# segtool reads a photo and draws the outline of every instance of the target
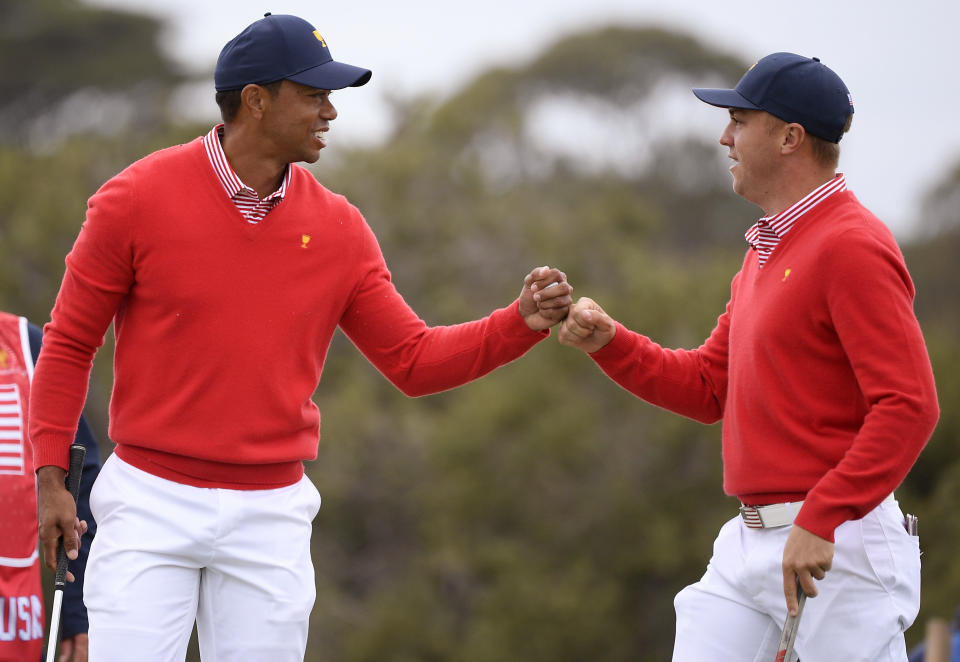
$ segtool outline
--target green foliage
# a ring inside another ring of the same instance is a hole
[[[161,26],[156,19],[113,10],[95,9],[72,0],[33,0],[29,2],[11,2],[5,10],[0,53],[5,65],[0,91],[6,100],[29,89],[33,94],[40,88],[50,95],[63,95],[90,85],[119,90],[135,85],[146,78],[156,78],[170,82],[177,79],[169,62],[155,46]]]
[[[325,498],[312,536],[317,588],[307,660],[419,662],[529,660],[612,662],[668,658],[673,638],[672,595],[703,572],[715,533],[737,504],[721,495],[720,426],[704,426],[646,405],[613,385],[588,358],[547,339],[525,357],[464,388],[416,400],[403,397],[337,333],[315,398],[324,414],[318,457],[306,469]],[[529,269],[544,264],[562,267],[580,295],[594,297],[619,320],[668,346],[695,347],[708,335],[729,296],[729,283],[744,254],[742,234],[757,212],[731,193],[728,177],[711,162],[719,147],[685,135],[668,136],[649,146],[653,166],[628,172],[581,168],[532,144],[525,132],[528,108],[540,97],[558,92],[627,109],[647,101],[650,91],[672,81],[734,79],[746,65],[688,37],[650,28],[609,28],[565,38],[523,67],[488,71],[448,100],[422,99],[398,102],[396,132],[384,146],[324,156],[315,171],[323,183],[356,203],[377,233],[398,288],[428,324],[449,324],[481,316],[512,301]],[[155,148],[191,139],[208,127],[151,126],[110,136],[77,135],[40,154],[14,142],[0,148],[0,307],[45,323],[62,276],[64,259],[82,222],[85,200],[111,175]],[[155,46],[158,26],[153,20],[86,8],[71,0],[1,1],[0,54],[36,52],[31,73],[3,71],[6,117],[35,98],[59,99],[92,85],[137,97],[137,80],[156,80],[163,89],[176,77]],[[943,411],[941,425],[899,494],[906,509],[920,513],[925,553],[923,617],[952,614],[960,587],[951,549],[960,541],[960,521],[952,512],[960,484],[960,419],[952,406],[960,397],[960,319],[955,301],[958,234],[938,233],[905,248],[917,287],[917,310],[935,366]],[[105,451],[111,348],[109,337],[95,364],[87,410]],[[955,174],[932,194],[931,209],[947,210],[960,185]],[[70,45],[68,58],[53,58],[46,43]],[[102,70],[105,59],[119,65],[109,76]]]
[[[638,649],[657,659],[668,656],[672,640],[671,595],[701,572],[713,535],[733,505],[717,495],[719,476],[718,427],[704,427],[643,406],[615,387],[584,358],[552,343],[535,347],[526,358],[460,390],[412,402],[376,385],[377,376],[352,354],[335,353],[352,364],[349,391],[341,394],[339,377],[326,376],[318,397],[327,415],[319,460],[309,467],[312,479],[324,488],[325,502],[317,521],[315,549],[320,587],[313,632],[335,628],[346,651],[340,659],[491,660],[513,655],[527,659],[636,659]],[[370,401],[353,410],[356,380]]]
[[[719,426],[705,427],[644,405],[616,387],[585,357],[548,341],[521,360],[459,390],[411,402],[395,392],[338,337],[317,396],[325,417],[319,459],[307,468],[326,498],[317,521],[318,599],[312,631],[325,658],[351,660],[622,660],[667,658],[672,646],[672,594],[702,573],[714,534],[735,506],[720,494]],[[520,131],[529,89],[551,84],[589,94],[625,94],[613,79],[606,90],[545,56],[523,71],[491,71],[442,106],[419,105],[382,149],[350,153],[334,168],[317,168],[322,182],[357,204],[376,231],[399,289],[429,323],[451,323],[478,316],[516,296],[526,270],[545,263],[563,267],[580,294],[596,297],[618,318],[671,346],[696,346],[709,332],[729,295],[729,280],[743,258],[742,230],[729,222],[755,213],[730,193],[728,180],[704,176],[707,185],[690,195],[681,176],[683,158],[715,152],[715,148],[686,138],[657,152],[657,170],[641,178],[556,167],[549,177],[521,174],[506,182],[490,176],[477,145],[506,130],[521,162],[530,150]],[[688,71],[687,40],[640,29],[619,42],[644,53],[647,37],[676,46],[643,65],[638,55],[637,76],[668,76]],[[614,33],[602,31],[571,43],[587,52]],[[706,55],[696,65],[709,70]]]
[[[955,262],[960,252],[960,227],[946,216],[939,219],[924,215],[924,221],[935,220],[940,232],[905,247],[905,256],[916,286],[916,312],[923,329],[934,370],[941,411],[940,421],[932,437],[898,494],[904,509],[919,514],[923,568],[923,601],[917,623],[921,625],[933,617],[950,620],[960,602],[960,568],[957,564],[957,548],[960,543],[960,520],[955,513],[960,496],[960,412],[956,405],[960,400],[960,310],[957,303],[960,280]],[[956,171],[932,191],[926,209],[948,211],[947,201],[960,199],[960,169]],[[907,636],[914,642],[922,639],[921,627],[914,627]]]
[[[432,139],[458,141],[475,136],[480,130],[497,129],[518,130],[527,104],[535,96],[546,91],[567,91],[609,99],[617,104],[625,104],[643,97],[659,82],[679,76],[738,78],[746,66],[737,59],[711,51],[692,38],[654,28],[611,27],[566,37],[550,47],[526,67],[511,70],[495,69],[482,75],[462,92],[442,106],[431,119]]]

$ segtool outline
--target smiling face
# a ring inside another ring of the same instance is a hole
[[[776,191],[775,187],[780,164],[780,149],[783,139],[781,128],[788,126],[783,121],[763,111],[729,108],[730,120],[720,138],[720,143],[729,149],[728,155],[735,163],[729,168],[733,178],[733,188],[736,193],[751,202],[765,208],[767,202]]]
[[[312,163],[318,160],[320,150],[326,146],[326,133],[330,128],[329,123],[337,117],[337,112],[330,100],[331,92],[284,80],[275,96],[270,94],[262,116],[262,132],[268,143],[272,157],[284,163],[303,162]]]

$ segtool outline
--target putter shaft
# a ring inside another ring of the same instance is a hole
[[[792,655],[800,620],[804,607],[806,596],[801,587],[798,578],[797,585],[798,607],[796,616],[788,614],[785,620],[777,655],[776,662],[789,662]]]

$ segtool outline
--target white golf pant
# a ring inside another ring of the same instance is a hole
[[[902,524],[903,515],[896,501],[889,499],[860,520],[846,522],[836,529],[834,562],[825,579],[817,582],[818,595],[807,599],[798,630],[793,661],[812,662],[906,662],[907,658],[903,634],[918,614],[920,602],[920,559],[918,537],[908,535]],[[673,662],[774,662],[786,612],[781,565],[784,546],[791,526],[768,529],[750,529],[738,515],[721,527],[708,568],[700,581],[682,590],[675,598],[677,621]]]
[[[310,614],[316,594],[310,551],[311,523],[320,506],[320,495],[306,476],[296,485],[270,490],[237,490],[198,488],[166,480],[132,467],[114,455],[107,460],[93,488],[90,505],[99,527],[86,568],[84,599],[89,615],[90,662],[183,662],[195,620],[197,624],[200,651],[203,662],[303,662]]]

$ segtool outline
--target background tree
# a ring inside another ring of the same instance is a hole
[[[73,132],[88,130],[115,133],[131,128],[141,131],[153,130],[163,123],[164,99],[174,84],[183,79],[176,65],[158,47],[158,38],[162,23],[154,18],[106,9],[93,8],[73,0],[0,0],[0,60],[3,64],[3,74],[0,78],[0,145],[54,146],[61,138]]]
[[[955,504],[960,503],[960,414],[956,406],[960,399],[960,309],[957,294],[960,290],[960,276],[956,268],[960,249],[960,162],[942,181],[934,186],[921,208],[917,222],[919,238],[905,246],[904,252],[917,288],[915,308],[923,329],[934,370],[941,410],[941,418],[931,440],[897,494],[920,514],[923,571],[923,599],[918,624],[933,616],[949,620],[960,602],[960,567],[956,563],[960,534],[960,520],[957,516]],[[921,638],[923,633],[914,627],[913,640]]]
[[[198,128],[171,126],[167,103],[177,84],[187,81],[174,62],[161,50],[158,39],[163,25],[158,19],[125,12],[90,7],[74,0],[0,0],[0,61],[3,65],[0,81],[0,309],[21,313],[40,325],[47,320],[64,271],[64,256],[68,253],[83,221],[86,201],[109,177],[154,149],[194,137]],[[108,341],[97,362],[87,411],[101,441],[106,439],[107,402],[112,382],[112,343]]]

